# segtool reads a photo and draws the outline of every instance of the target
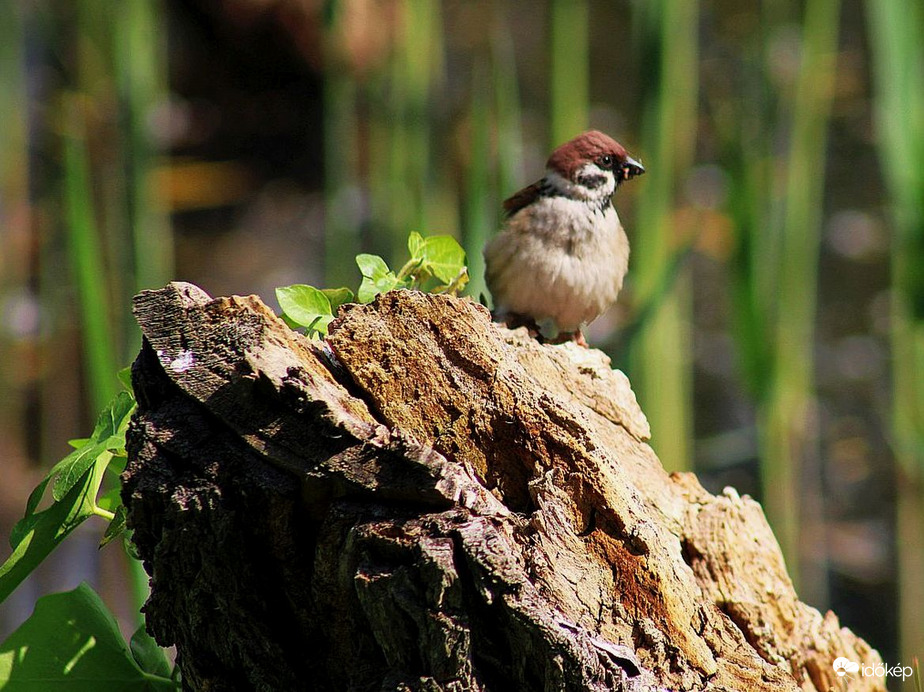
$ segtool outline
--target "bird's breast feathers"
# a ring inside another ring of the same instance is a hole
[[[489,269],[487,280],[499,310],[531,316],[539,323],[550,319],[560,331],[572,331],[593,320],[615,301],[628,266],[628,242],[613,204],[598,205],[562,196],[541,196],[509,217],[502,232],[487,245],[485,255]]]

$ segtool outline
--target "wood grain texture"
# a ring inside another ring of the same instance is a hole
[[[692,475],[667,475],[646,442],[650,432],[626,378],[599,352],[569,345],[539,345],[524,333],[492,325],[486,310],[467,300],[402,291],[382,295],[371,305],[347,306],[325,342],[312,342],[290,330],[256,297],[212,299],[190,284],[173,284],[136,297],[136,314],[146,341],[132,372],[140,409],[132,425],[123,491],[136,544],[153,582],[147,624],[162,645],[176,644],[187,689],[428,690],[779,690],[884,690],[878,678],[838,678],[830,665],[837,656],[877,664],[879,655],[836,621],[799,602],[759,505],[730,491],[718,497],[705,492]]]

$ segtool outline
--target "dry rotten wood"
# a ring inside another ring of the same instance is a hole
[[[151,579],[152,593],[145,610],[149,629],[163,645],[175,644],[187,689],[448,690],[845,690],[831,665],[837,656],[876,665],[878,654],[848,630],[798,600],[760,505],[731,491],[713,497],[690,474],[666,474],[647,443],[649,428],[627,381],[600,352],[571,345],[545,345],[491,323],[487,310],[467,300],[400,290],[344,310],[325,342],[313,342],[290,330],[256,297],[211,299],[194,285],[174,284],[136,297],[136,315],[146,340],[132,372],[140,407],[129,434],[130,459],[122,488],[135,541]],[[853,676],[850,690],[884,689],[880,679]]]

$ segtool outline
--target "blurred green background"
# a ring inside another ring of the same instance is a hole
[[[895,665],[924,654],[924,46],[924,0],[782,0],[750,3],[721,0],[184,0],[0,0],[0,533],[6,536],[44,470],[68,451],[66,440],[88,434],[96,412],[119,387],[115,375],[140,347],[129,309],[132,294],[175,278],[196,282],[212,294],[256,293],[270,301],[276,286],[299,282],[323,286],[358,285],[354,254],[379,252],[399,265],[409,231],[456,234],[469,251],[473,296],[483,291],[480,247],[499,225],[502,199],[541,176],[550,149],[591,126],[613,135],[646,165],[647,175],[620,189],[615,202],[634,246],[628,284],[618,306],[588,329],[588,341],[604,348],[629,375],[653,427],[653,445],[669,470],[693,469],[712,492],[731,485],[762,500],[803,599],[823,611],[829,607]],[[84,526],[0,608],[0,639],[27,617],[37,596],[89,580],[127,622],[135,618],[126,559],[116,547],[96,551],[101,526]]]

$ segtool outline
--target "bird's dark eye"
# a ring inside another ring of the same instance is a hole
[[[612,156],[608,155],[603,155],[598,158],[597,162],[600,167],[606,169],[610,169],[613,164],[613,160]]]

